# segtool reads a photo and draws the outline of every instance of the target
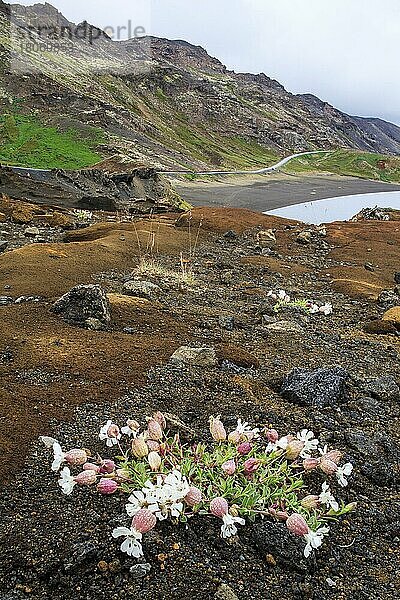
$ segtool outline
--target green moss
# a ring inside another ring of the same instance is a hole
[[[364,178],[389,182],[400,182],[400,158],[378,154],[349,150],[339,150],[325,155],[313,155],[302,157],[295,159],[289,163],[286,169],[291,172],[295,173],[310,172],[328,172],[337,174]]]
[[[83,133],[79,133],[72,128],[62,132],[58,128],[46,126],[34,116],[8,113],[0,115],[0,163],[11,164],[36,168],[58,168],[75,169],[85,167],[99,161],[103,157],[95,151],[96,146],[104,141],[104,134],[100,129],[89,128]]]

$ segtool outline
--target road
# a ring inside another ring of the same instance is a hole
[[[330,153],[333,151],[311,151],[307,152],[297,153],[289,156],[283,159],[274,165],[257,170],[247,170],[225,171],[208,171],[200,172],[187,170],[173,171],[159,171],[165,175],[177,175],[182,174],[205,175],[260,175],[275,172],[290,161],[297,157],[310,155],[324,153]]]

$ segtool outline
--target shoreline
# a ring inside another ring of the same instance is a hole
[[[259,212],[266,212],[277,209],[313,201],[351,195],[384,192],[400,191],[400,184],[395,184],[334,175],[305,175],[278,174],[266,176],[229,178],[222,180],[188,182],[174,181],[173,185],[182,198],[194,206],[245,208]]]

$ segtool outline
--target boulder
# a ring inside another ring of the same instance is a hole
[[[7,249],[8,245],[8,241],[4,240],[0,240],[0,253],[5,251]]]
[[[400,272],[396,272],[394,275],[394,281],[396,284],[400,284]],[[1,215],[0,218],[1,220]]]
[[[304,231],[299,233],[296,239],[297,242],[301,244],[306,245],[310,244],[312,240],[312,233],[309,231]]]
[[[48,222],[50,227],[66,229],[71,229],[74,227],[74,223],[73,219],[69,216],[60,212],[55,211],[51,216]]]
[[[214,596],[215,600],[239,600],[238,596],[237,596],[229,585],[222,583],[218,588]]]
[[[331,406],[335,406],[347,400],[346,381],[348,377],[348,373],[341,367],[334,367],[332,368],[323,368],[312,370],[297,368],[293,369],[290,373],[285,376],[281,389],[281,395],[285,398],[294,403],[303,406],[314,406],[318,407]]]
[[[266,329],[271,332],[278,333],[285,333],[290,334],[303,333],[304,329],[297,323],[292,321],[280,320],[282,321],[273,322],[266,325]]]
[[[377,320],[370,321],[364,324],[363,329],[365,333],[377,335],[397,335],[398,333],[397,329],[391,321],[385,321],[379,319]]]
[[[64,321],[73,325],[87,328],[89,324],[93,324],[95,320],[99,322],[104,329],[111,321],[109,302],[105,293],[99,285],[78,285],[65,294],[58,300],[56,301],[51,310],[62,317]]]
[[[383,320],[392,322],[396,327],[400,325],[400,306],[396,306],[386,311],[383,316]]]
[[[13,209],[11,215],[13,221],[19,224],[27,224],[31,222],[34,217],[34,212],[32,208],[28,206],[22,205],[23,206],[18,206]]]
[[[182,346],[175,351],[170,360],[173,362],[186,364],[194,366],[207,367],[215,367],[218,363],[216,353],[214,348],[210,347],[198,347]]]
[[[36,227],[32,226],[34,227],[29,227],[24,230],[24,233],[25,237],[35,237],[39,235],[40,235],[40,230]]]
[[[162,290],[159,286],[151,282],[147,281],[136,281],[132,280],[125,283],[123,289],[124,294],[136,297],[143,298],[150,300],[157,299]]]
[[[270,230],[263,230],[258,233],[257,238],[258,245],[263,249],[266,248],[270,248],[276,245],[277,241],[276,236],[273,230],[269,229]]]
[[[388,375],[380,378],[375,379],[371,379],[364,383],[363,386],[364,391],[373,397],[381,401],[400,401],[400,389],[396,381],[393,376]]]
[[[378,303],[384,306],[389,307],[393,307],[399,304],[399,296],[395,290],[383,290],[378,297]]]

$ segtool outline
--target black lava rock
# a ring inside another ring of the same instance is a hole
[[[400,401],[400,389],[394,377],[390,376],[386,376],[376,379],[372,379],[368,381],[364,384],[364,388],[366,392],[374,398],[385,402],[396,401]]]
[[[400,284],[400,272],[396,272],[394,275],[394,280],[396,284]]]
[[[92,319],[97,319],[103,326],[107,326],[111,320],[109,302],[105,293],[99,285],[77,285],[55,302],[51,310],[55,313],[58,314],[68,323],[82,327],[86,327],[87,320]]]
[[[319,407],[328,406],[335,406],[347,400],[347,395],[345,382],[348,377],[348,373],[342,367],[334,367],[334,368],[310,370],[297,368],[293,369],[289,374],[285,376],[281,389],[281,395],[285,398],[294,403],[303,406],[315,406]]]

